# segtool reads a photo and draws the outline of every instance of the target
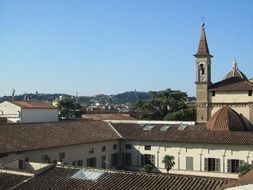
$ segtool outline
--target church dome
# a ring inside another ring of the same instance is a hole
[[[224,80],[230,78],[234,77],[238,77],[244,80],[248,80],[248,79],[245,74],[238,69],[236,60],[233,61],[233,66],[231,71],[225,75]]]
[[[241,116],[235,111],[228,106],[224,106],[215,113],[213,115],[210,119],[206,124],[207,129],[211,130],[212,131],[246,131],[246,127]]]

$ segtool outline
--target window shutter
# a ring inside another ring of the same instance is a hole
[[[245,161],[243,160],[239,160],[239,167],[240,167],[245,164]]]
[[[154,166],[155,164],[155,155],[151,155],[151,162]]]
[[[193,170],[193,157],[186,157],[186,170]]]
[[[220,159],[215,159],[215,171],[218,171],[219,173],[220,169]]]
[[[144,155],[141,155],[141,165],[142,167],[145,163],[145,160]]]
[[[228,173],[232,173],[231,160],[232,159],[228,159],[227,162],[227,171]]]
[[[204,170],[207,171],[208,171],[208,158],[205,158],[204,161]]]

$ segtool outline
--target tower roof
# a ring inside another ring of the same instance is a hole
[[[200,40],[198,50],[196,54],[194,56],[198,58],[199,57],[212,57],[212,55],[210,55],[208,46],[205,32],[205,23],[202,23],[202,28]]]
[[[238,77],[244,80],[248,80],[248,79],[245,74],[238,69],[236,59],[235,61],[234,59],[233,64],[231,71],[226,74],[224,78],[224,80],[230,78],[234,77]]]
[[[246,127],[241,116],[235,111],[228,106],[224,106],[221,108],[215,113],[213,115],[210,119],[206,124],[207,129],[208,129],[212,131],[246,131]]]

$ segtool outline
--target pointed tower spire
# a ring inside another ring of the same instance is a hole
[[[210,55],[208,46],[205,32],[205,23],[202,23],[201,25],[202,27],[201,36],[198,49],[197,54],[193,55],[197,58],[206,57],[212,57],[214,56]]]

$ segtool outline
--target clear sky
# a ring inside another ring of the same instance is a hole
[[[135,89],[139,91],[159,90],[170,88],[184,91],[191,95],[195,95],[195,60],[192,55],[196,53],[200,36],[201,26],[201,18],[205,16],[207,38],[210,51],[213,56],[212,63],[212,82],[219,81],[231,68],[233,59],[236,58],[239,67],[249,78],[253,77],[253,0],[248,0],[0,0],[0,62],[1,68],[0,95],[10,95],[12,87],[16,89],[17,95],[26,92],[55,93],[59,92],[73,94],[78,91],[80,95],[92,95],[101,93],[114,94]]]

